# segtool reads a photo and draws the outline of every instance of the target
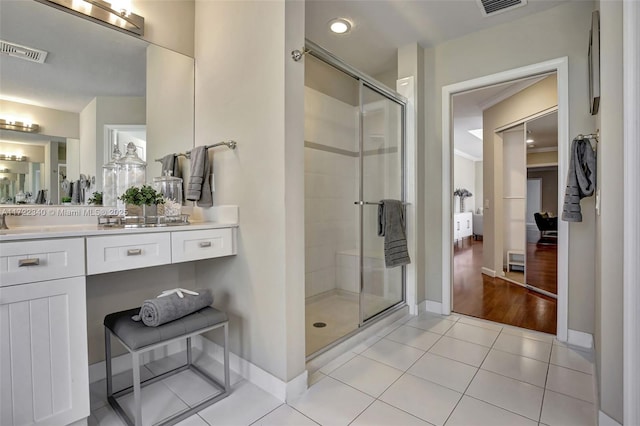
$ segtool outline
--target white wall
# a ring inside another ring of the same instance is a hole
[[[13,116],[17,118],[30,119],[34,123],[40,125],[39,133],[43,135],[74,138],[79,138],[79,114],[77,113],[58,110],[9,101],[4,100],[0,100],[0,115],[5,116]]]
[[[454,175],[453,182],[453,189],[464,188],[473,194],[473,196],[465,198],[465,210],[475,212],[475,206],[477,197],[476,186],[476,170],[475,161],[468,159],[456,154],[453,159],[453,171]],[[458,211],[458,205],[455,211]],[[455,201],[458,202],[457,198]]]
[[[240,226],[238,234],[238,255],[232,258],[200,262],[196,267],[198,285],[210,287],[215,295],[214,305],[230,314],[230,335],[232,351],[283,381],[288,381],[305,371],[304,330],[304,115],[304,64],[291,61],[290,52],[304,45],[304,3],[279,1],[197,1],[195,14],[196,104],[195,144],[201,145],[213,140],[235,139],[238,143],[236,151],[220,150],[213,154],[216,183],[215,203],[240,205]]]
[[[474,212],[475,214],[480,208],[480,212],[483,212],[483,201],[484,197],[483,192],[483,161],[476,161],[474,163],[475,187],[474,192],[475,208]]]
[[[194,56],[194,24],[195,4],[195,0],[133,0],[133,12],[145,18],[145,32],[143,38],[150,42],[189,56]]]
[[[425,263],[428,271],[427,290],[427,299],[441,302],[442,274],[442,228],[445,222],[442,216],[442,171],[441,90],[443,86],[527,65],[565,56],[569,57],[569,65],[570,135],[584,133],[594,129],[594,122],[587,110],[587,46],[593,3],[588,1],[566,3],[540,13],[452,40],[425,51],[425,78],[427,82],[425,96],[429,105],[426,112],[426,147],[423,165],[427,173],[423,192],[431,194],[425,208],[427,218]],[[583,266],[595,259],[594,240],[593,198],[582,200],[583,212],[587,215],[584,223],[570,225],[569,312],[569,329],[592,333],[594,325],[594,270]],[[485,216],[485,232],[487,224]]]
[[[623,259],[623,176],[624,162],[622,141],[623,137],[622,14],[622,2],[600,1],[598,6],[600,10],[600,27],[601,49],[600,53],[601,77],[601,98],[600,111],[597,119],[600,132],[600,141],[597,153],[597,190],[601,197],[600,215],[596,217],[596,244],[598,248],[596,254],[596,331],[595,329],[600,409],[607,415],[622,424],[623,420],[623,262],[637,262],[637,259]]]
[[[151,182],[153,177],[161,176],[162,167],[161,163],[154,161],[172,153],[183,153],[194,147],[194,62],[193,58],[151,44],[147,49],[146,101],[147,149],[147,180]],[[188,160],[184,157],[178,157],[183,175],[183,179],[188,180]],[[219,141],[209,141],[210,144]]]
[[[333,98],[308,87],[305,87],[305,182],[305,296],[309,297],[338,288],[353,291],[357,282],[354,271],[345,264],[338,264],[337,254],[342,251],[355,249],[358,245],[356,221],[357,208],[353,203],[358,197],[357,173],[358,167],[358,131],[357,126],[358,108]],[[337,148],[348,152],[329,152],[330,148]]]

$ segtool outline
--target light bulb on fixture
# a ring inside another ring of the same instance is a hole
[[[526,143],[528,143],[529,144],[534,142],[534,139],[530,137],[526,139]]]
[[[336,34],[343,34],[347,33],[351,30],[352,24],[347,20],[343,18],[336,18],[329,22],[329,27],[332,32]]]

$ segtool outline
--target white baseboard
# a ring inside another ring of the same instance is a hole
[[[482,267],[481,269],[481,273],[490,277],[496,277],[496,271],[492,270],[488,268]]]
[[[610,417],[602,411],[598,411],[598,425],[601,426],[620,426],[622,425],[615,420]]]
[[[306,370],[294,379],[288,382],[283,381],[250,362],[230,352],[229,357],[230,368],[252,383],[284,402],[304,392],[307,388],[307,372]],[[223,362],[223,347],[202,336],[196,336],[194,339],[195,344],[215,360],[221,363]]]
[[[433,313],[442,314],[442,303],[440,302],[433,301],[429,300],[425,300],[424,311]]]
[[[163,347],[145,353],[142,357],[142,363],[146,364],[151,361],[169,356],[186,350],[186,341],[182,341],[174,342]],[[112,358],[112,372],[114,376],[125,371],[132,369],[132,361],[130,353],[126,353]],[[100,361],[100,362],[89,365],[89,382],[94,383],[106,378],[106,366],[105,361]],[[196,344],[196,340],[194,340],[194,345]]]
[[[569,329],[568,332],[568,343],[572,345],[590,349],[594,348],[593,344],[594,340],[592,335],[588,333],[583,332]]]

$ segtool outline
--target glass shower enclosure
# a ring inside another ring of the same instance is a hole
[[[323,352],[377,319],[404,305],[405,274],[404,267],[384,268],[384,237],[378,236],[378,209],[382,199],[404,200],[404,133],[405,101],[403,97],[350,67],[318,46],[307,42],[310,53],[305,56],[305,178],[306,354],[310,358]]]

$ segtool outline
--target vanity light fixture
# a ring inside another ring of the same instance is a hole
[[[131,12],[131,0],[114,0],[110,3],[102,0],[35,0],[87,19],[93,20],[99,23],[115,27],[120,30],[140,36],[144,35],[144,18]]]
[[[18,119],[11,117],[0,117],[0,129],[7,130],[11,130],[24,132],[31,133],[35,133],[39,131],[39,126],[26,119]]]
[[[329,27],[332,32],[336,34],[343,34],[347,33],[351,30],[352,26],[351,22],[349,20],[342,18],[335,18],[329,22]]]

